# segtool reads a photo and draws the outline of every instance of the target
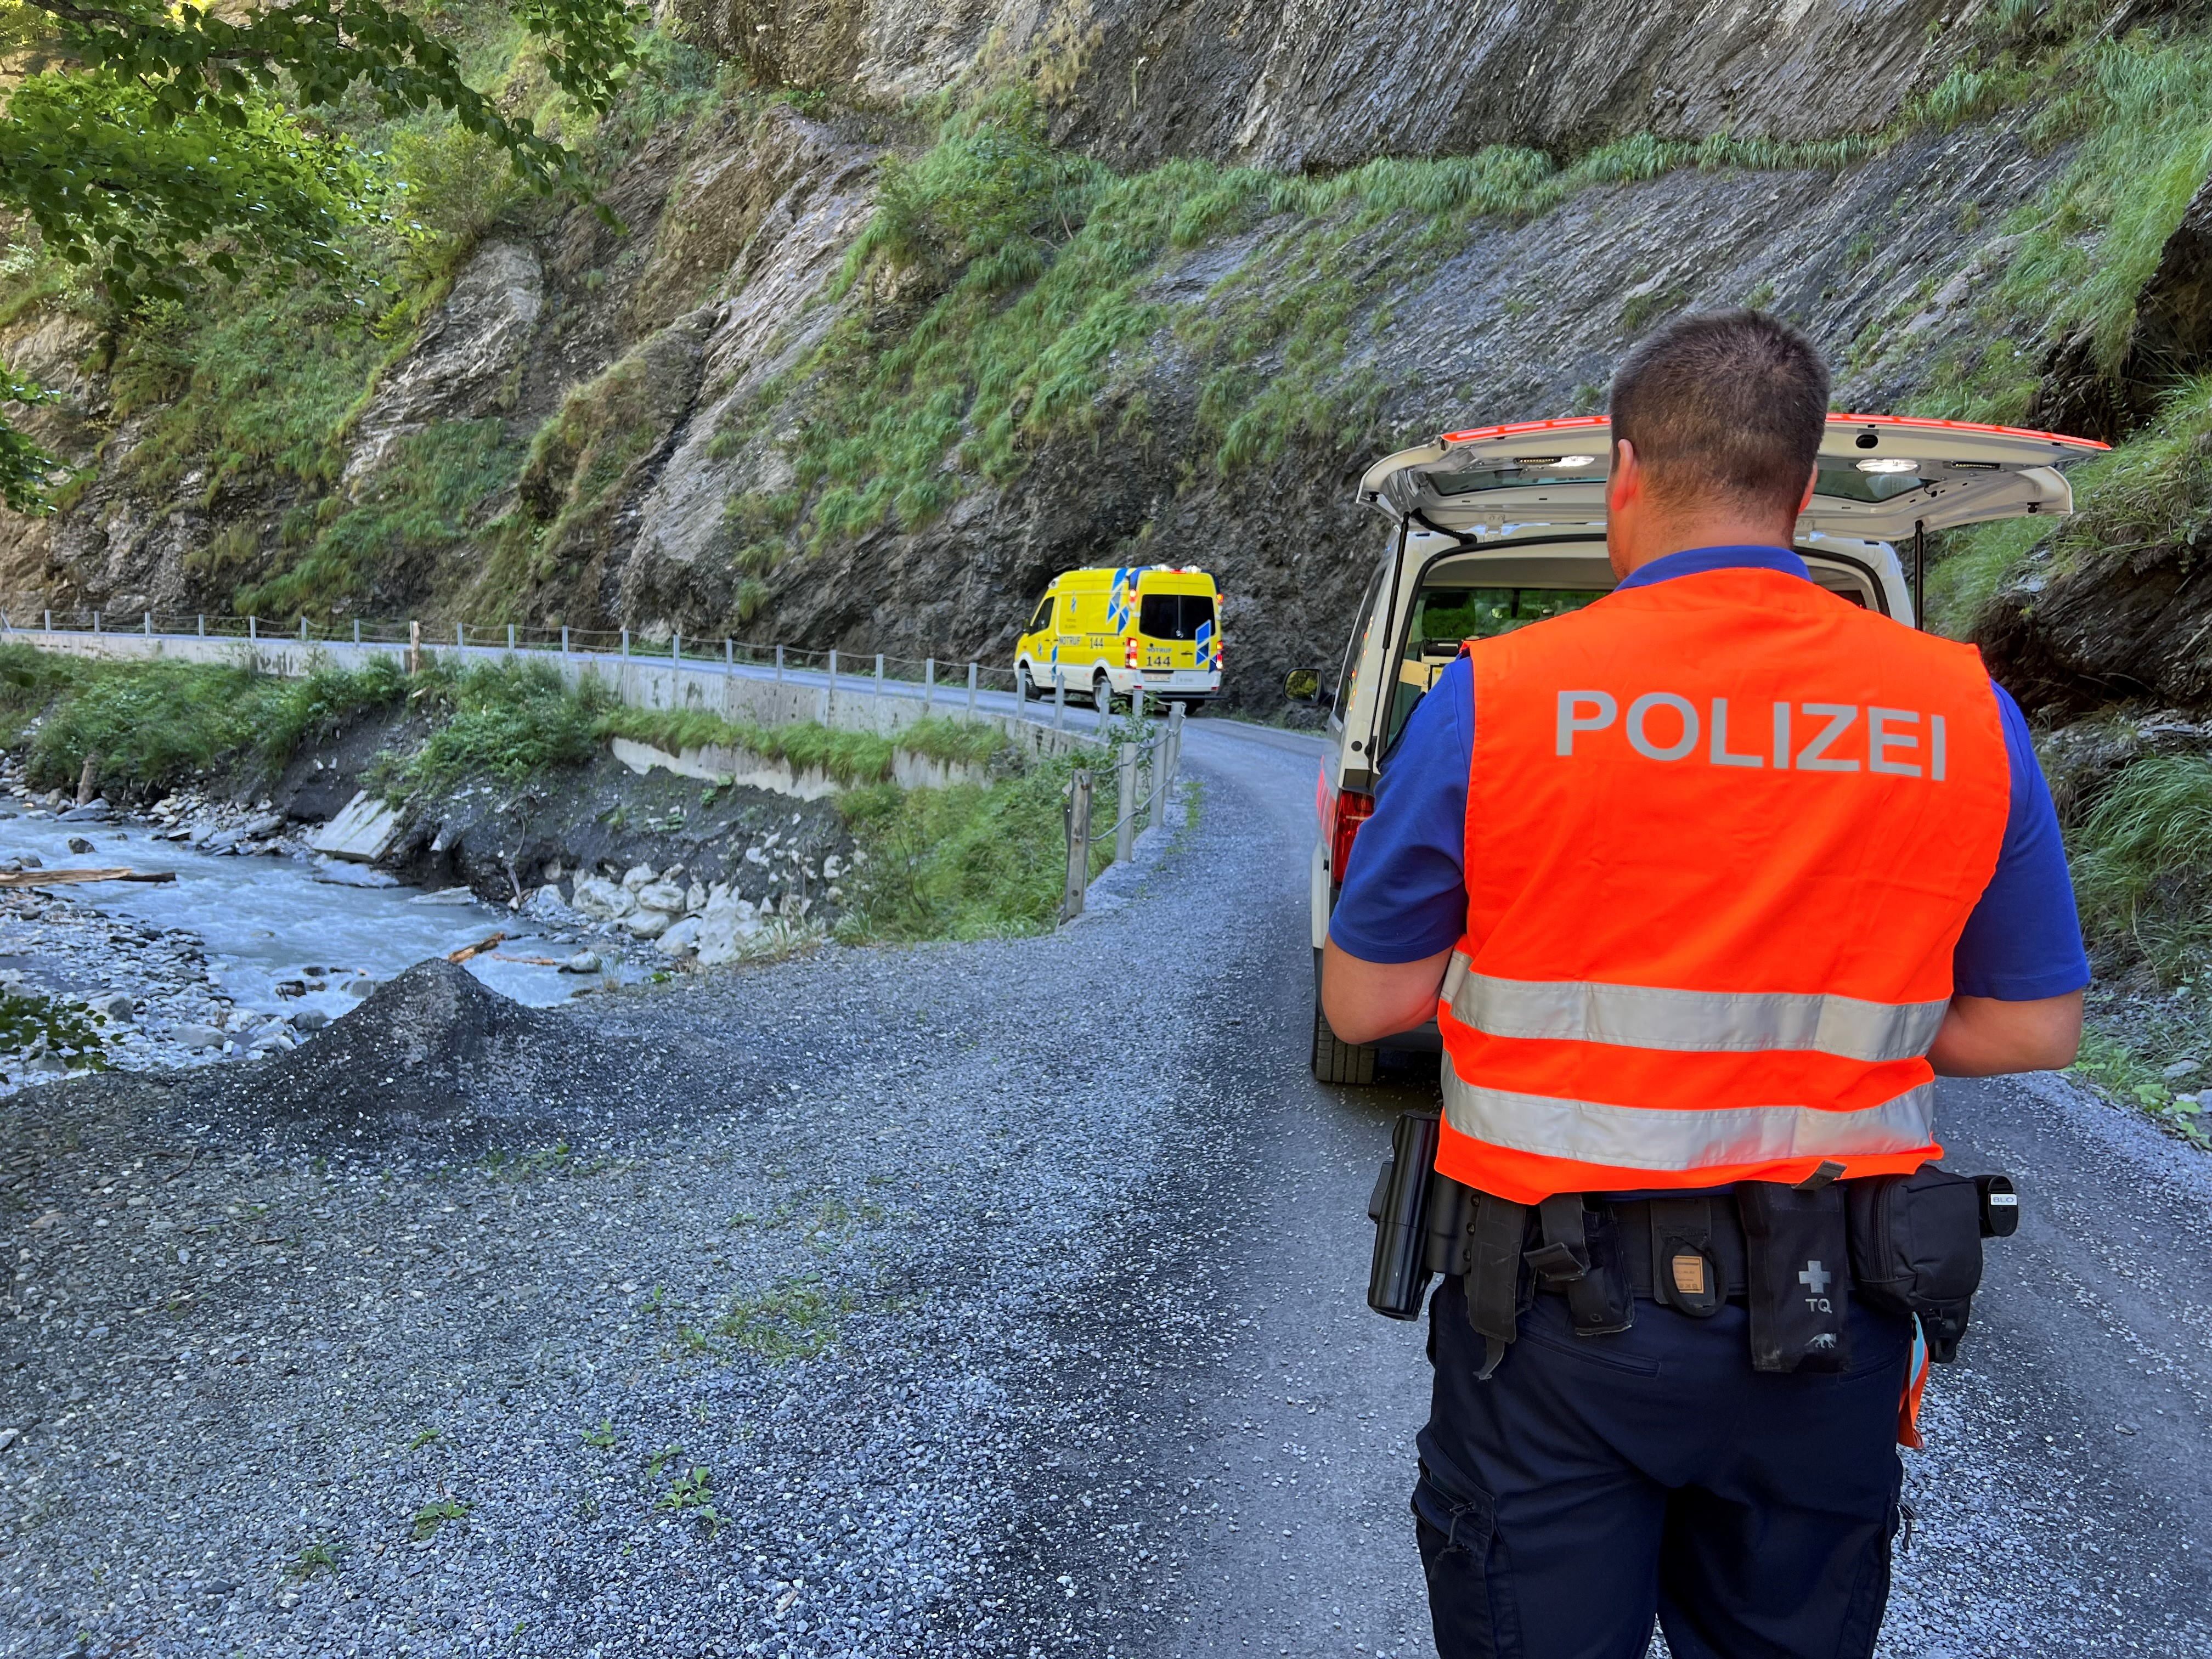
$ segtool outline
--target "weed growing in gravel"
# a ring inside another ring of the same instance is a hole
[[[317,1541],[306,1547],[285,1569],[286,1576],[295,1580],[305,1581],[325,1571],[336,1574],[339,1566],[338,1547],[330,1541]]]
[[[584,1445],[598,1449],[611,1449],[617,1445],[617,1438],[611,1418],[603,1419],[596,1428],[584,1432],[580,1437]]]
[[[678,1444],[672,1443],[663,1447],[647,1459],[645,1468],[648,1477],[657,1477],[669,1463],[681,1459],[684,1449]]]
[[[470,1512],[471,1506],[462,1501],[448,1498],[422,1505],[413,1514],[411,1528],[412,1536],[417,1541],[424,1541],[434,1536],[441,1528],[448,1523],[461,1521]]]
[[[406,1449],[410,1452],[436,1443],[441,1437],[441,1431],[433,1428],[423,1430],[413,1437],[409,1443]]]
[[[2178,1094],[2144,1057],[2125,1041],[2092,1024],[2085,1030],[2080,1054],[2070,1073],[2107,1097],[2142,1110],[2170,1132],[2203,1149],[2212,1151],[2212,1127],[2201,1099],[2195,1094]]]
[[[1075,765],[1068,760],[1033,762],[1015,777],[987,787],[971,785],[904,791],[888,785],[846,792],[837,804],[868,857],[854,881],[844,931],[849,937],[899,940],[982,938],[1047,931],[1056,920],[1064,878],[1063,795]],[[1093,873],[1110,860],[1110,841],[1094,848]]]
[[[705,1523],[710,1536],[718,1531],[722,1522],[713,1504],[712,1478],[710,1471],[703,1466],[696,1466],[678,1476],[669,1491],[656,1502],[654,1509],[668,1509]]]
[[[836,1338],[839,1318],[849,1308],[842,1298],[833,1299],[817,1280],[805,1279],[789,1282],[754,1297],[734,1298],[726,1312],[710,1328],[709,1334],[733,1341],[741,1350],[775,1363],[811,1359],[824,1351]]]

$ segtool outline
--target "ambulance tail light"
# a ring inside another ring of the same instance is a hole
[[[1374,796],[1346,789],[1339,791],[1334,797],[1329,827],[1330,872],[1334,881],[1342,883],[1353,842],[1360,825],[1370,817],[1374,810]]]
[[[1125,640],[1125,666],[1133,669],[1140,666],[1140,653],[1139,641],[1132,635]]]

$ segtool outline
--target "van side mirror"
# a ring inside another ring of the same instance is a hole
[[[1319,705],[1322,701],[1321,671],[1317,668],[1302,667],[1289,671],[1285,684],[1285,695],[1292,702]]]

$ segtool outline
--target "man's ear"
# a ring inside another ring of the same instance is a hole
[[[1642,483],[1640,465],[1632,442],[1625,439],[1616,439],[1613,444],[1613,464],[1607,478],[1606,495],[1609,512],[1618,512],[1621,507],[1642,494]]]

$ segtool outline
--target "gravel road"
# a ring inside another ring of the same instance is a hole
[[[1420,1332],[1364,1310],[1365,1195],[1393,1115],[1433,1088],[1325,1091],[1305,1073],[1310,742],[1206,720],[1186,747],[1205,809],[1120,903],[1045,939],[890,951],[842,951],[538,1011],[488,1012],[465,976],[418,972],[293,1054],[253,1066],[58,1084],[0,1103],[0,1224],[15,1274],[0,1334],[0,1654],[1399,1655],[1428,1650],[1405,1492],[1426,1389]],[[1949,1090],[1944,1108],[1964,1163],[2004,1161],[2031,1194],[2023,1237],[1997,1249],[1966,1361],[1939,1376],[1908,1492],[1920,1516],[1883,1649],[1895,1659],[2212,1650],[2207,1360],[2212,1164],[2132,1118],[2039,1079]]]

